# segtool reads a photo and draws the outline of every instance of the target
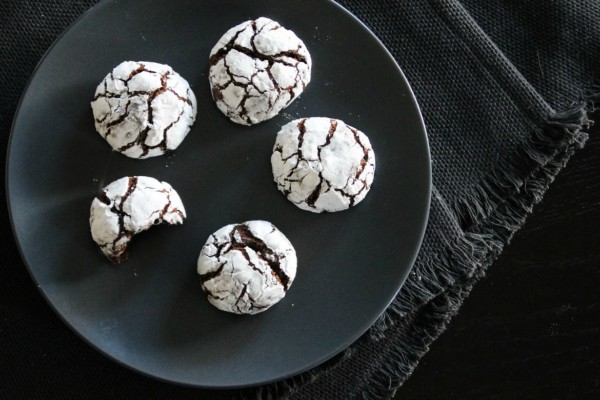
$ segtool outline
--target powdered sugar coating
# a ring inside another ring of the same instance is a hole
[[[301,94],[310,81],[312,61],[307,48],[294,32],[286,29],[276,22],[264,17],[248,21],[228,30],[213,48],[210,54],[209,80],[213,96],[218,108],[234,122],[245,125],[252,125],[272,118]]]
[[[287,238],[268,221],[249,221],[241,224],[233,224],[225,226],[211,235],[202,249],[197,264],[197,271],[201,278],[203,291],[207,294],[209,302],[221,310],[238,314],[254,314],[264,311],[281,300],[291,285],[296,275],[297,261],[295,250]]]
[[[360,131],[336,119],[313,117],[293,121],[285,125],[277,135],[271,159],[273,175],[278,188],[288,199],[302,209],[318,213],[325,211],[332,212],[344,210],[362,201],[370,189],[373,181],[375,169],[375,156],[368,137]]]
[[[146,158],[161,155],[170,150],[176,149],[187,135],[195,119],[197,110],[196,99],[187,81],[167,65],[150,62],[138,62],[126,61],[114,68],[97,87],[94,99],[91,104],[95,120],[96,131],[117,151],[131,158]]]
[[[92,202],[90,213],[90,223],[92,238],[99,246],[104,255],[117,264],[126,258],[126,248],[134,235],[148,229],[154,225],[164,223],[175,225],[182,224],[186,217],[185,209],[179,195],[168,183],[159,181],[151,177],[139,176],[124,177],[113,182],[106,187],[102,191]]]

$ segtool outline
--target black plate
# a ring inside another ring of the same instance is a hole
[[[430,160],[423,122],[411,90],[395,61],[367,28],[332,1],[157,0],[145,1],[105,1],[78,20],[53,46],[37,68],[22,99],[12,130],[7,171],[8,195],[15,235],[24,259],[36,283],[53,308],[83,338],[106,355],[140,372],[173,382],[204,387],[238,387],[268,382],[302,372],[334,356],[364,333],[388,305],[402,285],[416,257],[426,224],[430,194]],[[216,108],[210,96],[207,75],[208,52],[226,30],[242,21],[266,15],[296,32],[304,40],[314,60],[313,80],[300,98],[276,118],[251,128],[230,123]],[[302,211],[287,201],[272,182],[270,156],[276,132],[288,120],[309,116],[327,116],[341,119],[367,133],[376,151],[377,167],[373,189],[362,203],[349,211],[320,215]],[[113,67],[124,60],[166,62],[189,81],[198,99],[198,120],[175,155],[135,161],[112,151],[94,130],[90,102],[97,84]],[[299,265],[297,278],[284,301],[256,317],[229,315],[210,306],[203,294],[195,270],[196,257],[209,234],[226,224],[259,218],[271,221],[285,233],[297,249]],[[91,240],[88,223],[90,203],[99,188],[124,175],[147,175],[172,183],[184,201],[189,218],[182,227],[159,226],[137,237],[130,248],[130,260],[119,266],[109,265]]]

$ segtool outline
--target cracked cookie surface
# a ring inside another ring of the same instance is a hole
[[[106,186],[92,202],[90,213],[90,227],[93,240],[97,243],[104,255],[115,263],[119,263],[127,258],[126,249],[134,235],[148,229],[154,225],[164,223],[175,225],[182,224],[186,217],[186,213],[182,202],[178,194],[168,183],[159,181],[150,177],[138,176],[120,178]]]
[[[188,133],[195,119],[197,110],[196,99],[187,81],[167,65],[150,62],[138,62],[126,61],[114,68],[97,87],[94,98],[91,104],[94,116],[96,130],[111,146],[114,150],[132,158],[146,158],[161,155],[178,147]]]
[[[227,225],[211,235],[202,249],[197,264],[197,271],[200,276],[203,290],[206,294],[210,303],[221,310],[238,314],[254,314],[264,311],[278,302],[283,298],[295,278],[297,265],[296,253],[292,245],[282,232],[270,223],[265,221],[249,221],[239,224]]]
[[[277,135],[271,159],[273,175],[278,188],[290,201],[302,209],[317,213],[341,211],[357,204],[364,199],[372,185],[375,169],[375,156],[368,137],[360,131],[336,119],[315,117],[295,120],[283,126]]]
[[[247,21],[227,31],[210,52],[209,80],[213,97],[219,109],[234,122],[245,125],[252,125],[272,118],[297,98],[310,82],[312,61],[305,44],[291,31],[283,27],[278,23],[262,16],[255,20]]]

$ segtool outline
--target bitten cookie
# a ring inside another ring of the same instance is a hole
[[[263,17],[245,22],[227,31],[213,48],[210,54],[209,80],[213,96],[218,108],[234,122],[245,125],[252,125],[272,118],[299,96],[310,82],[312,61],[306,46],[294,33],[268,18]]]
[[[185,209],[177,192],[167,182],[160,182],[154,178],[142,176],[135,176],[131,177],[124,177],[113,182],[106,187],[102,191],[92,202],[90,214],[90,223],[92,238],[99,246],[103,254],[115,263],[119,263],[127,258],[126,249],[134,235],[148,229],[153,225],[164,223],[175,225],[182,224],[186,217]]]
[[[207,294],[209,302],[221,310],[238,314],[254,314],[264,311],[278,302],[283,298],[295,278],[297,265],[296,253],[292,245],[284,235],[270,223],[265,221],[250,221],[244,223],[225,226],[211,235],[202,249],[197,264],[197,271],[201,278],[203,291]]]
[[[126,61],[114,68],[97,87],[94,99],[91,104],[95,120],[96,131],[117,151],[131,158],[146,158],[161,155],[168,151],[176,149],[187,135],[195,119],[197,110],[196,99],[187,81],[167,65],[150,62],[136,62]]]
[[[364,199],[371,187],[373,181],[375,168],[375,156],[368,137],[363,133],[339,120],[313,117],[293,121],[285,125],[277,135],[271,159],[273,175],[278,188],[288,199],[302,209],[318,213],[325,211],[332,212],[343,210],[355,205]]]

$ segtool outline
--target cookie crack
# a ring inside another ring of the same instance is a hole
[[[311,194],[306,198],[304,202],[310,207],[314,209],[318,209],[315,204],[320,196],[325,193],[329,192],[332,188],[330,181],[324,178],[321,171],[318,175],[319,177],[319,182]],[[323,185],[325,184],[327,185],[327,189],[323,191]]]
[[[286,104],[286,107],[292,102],[295,97],[293,91],[294,87],[292,86],[285,88],[281,87],[273,75],[271,69],[274,63],[269,62],[269,66],[265,70],[269,78],[273,85],[277,90],[277,96],[275,102],[280,98],[282,93],[286,92],[291,95]],[[297,76],[299,72],[296,66]]]
[[[104,122],[107,119],[110,114],[111,113],[107,113],[101,118],[95,118],[96,123],[100,124]]]
[[[306,118],[299,121],[297,125],[299,132],[297,139],[298,141],[298,151],[290,156],[284,160],[282,159],[285,162],[295,154],[297,157],[296,164],[291,169],[286,178],[286,180],[293,175],[296,171],[301,161],[306,161],[303,155],[302,149],[301,148],[303,144],[304,136],[306,132],[305,124],[307,119]]]
[[[101,93],[100,93],[93,98],[93,101],[95,101],[102,98],[120,98],[122,94],[118,93],[114,93],[106,91],[107,92]]]
[[[119,232],[116,238],[111,242],[113,243],[103,245],[102,247],[111,247],[111,251],[114,255],[110,258],[114,263],[118,264],[122,261],[126,260],[128,256],[126,252],[127,245],[133,235],[133,234],[124,227],[124,217],[128,215],[123,211],[123,207],[126,201],[136,188],[137,184],[137,177],[129,177],[127,191],[121,198],[119,204],[114,204],[111,210],[113,213],[117,214],[118,220]],[[111,202],[103,190],[102,193],[97,196],[98,200],[109,206]],[[116,244],[125,237],[127,239],[126,243],[119,245]]]
[[[247,83],[242,83],[235,80],[234,77],[241,77],[236,75],[231,72],[230,67],[227,63],[225,58],[223,58],[223,65],[224,65],[226,74],[228,75],[230,80],[224,88],[215,86],[213,89],[213,97],[216,99],[225,100],[222,94],[222,90],[227,87],[233,84],[233,85],[244,89],[244,95],[241,100],[236,109],[240,109],[241,111],[239,115],[246,123],[251,123],[245,104],[247,100],[251,97],[248,91],[248,87],[252,86],[256,89],[255,85],[251,81],[251,80]],[[231,116],[229,112],[227,116]],[[216,97],[214,92],[217,92]]]
[[[325,143],[317,147],[317,152],[319,161],[321,161],[321,149],[327,146],[331,144],[331,140],[336,130],[337,126],[337,121],[335,120],[330,120],[330,128],[326,137],[326,139]]]
[[[215,257],[219,261],[223,250],[227,245],[227,242],[219,243],[217,238],[213,233],[211,236],[213,240],[215,246],[217,250],[214,256],[210,256],[213,257]]]
[[[149,95],[147,100],[148,114],[148,122],[153,125],[153,112],[152,103],[156,97],[168,90],[167,89],[167,82],[170,71],[168,71],[161,75],[161,87],[156,89],[151,93]]]
[[[108,129],[106,136],[109,136],[110,130],[110,128],[123,122],[129,115],[129,107],[131,103],[131,100],[128,100],[125,106],[125,112],[118,117],[118,118],[110,122],[106,125]]]
[[[146,145],[144,144],[143,144],[147,137],[148,133],[149,132],[151,128],[147,127],[142,130],[134,140],[118,148],[117,151],[122,152],[133,147],[137,145],[144,146]]]
[[[138,145],[142,150],[141,158],[147,155],[151,149],[160,148],[165,152],[167,151],[166,130],[163,130],[163,138],[159,144],[152,146],[147,145],[145,142],[151,127],[149,126],[142,130],[134,140],[119,148],[118,151],[121,152]],[[171,71],[167,71],[161,75],[161,86],[151,92],[141,91],[130,92],[129,94],[134,96],[147,95],[148,97],[146,101],[147,105],[148,121],[148,125],[153,125],[154,121],[154,111],[152,105],[157,96],[169,90],[167,87],[168,82],[167,81]],[[183,110],[179,117],[182,115],[184,110]],[[128,116],[128,112],[124,119]]]
[[[204,283],[219,276],[222,272],[226,264],[222,263],[217,270],[209,272],[205,274],[201,274],[200,277],[201,283]],[[211,292],[206,292],[209,293]]]
[[[348,198],[350,202],[350,207],[352,207],[355,203],[356,196],[357,197],[361,195],[361,194],[364,190],[368,190],[369,186],[366,180],[359,180],[362,184],[361,189],[356,193],[352,195],[349,194],[342,189],[336,188],[334,190],[339,193],[344,197]]]
[[[298,139],[298,151],[301,157],[303,158],[301,148],[303,144],[305,133],[306,135],[306,129],[305,124],[307,119],[305,118],[300,121],[297,125],[299,132],[297,139]]]
[[[267,55],[257,50],[256,49],[254,42],[256,35],[250,39],[253,49],[249,49],[232,43],[231,42],[221,48],[214,54],[210,57],[209,62],[210,66],[214,66],[232,50],[235,50],[248,56],[251,58],[268,62],[270,66],[275,63],[280,63],[287,66],[297,68],[298,63],[303,63],[307,64],[307,60],[306,57],[294,51],[286,51],[278,53],[274,55]],[[298,62],[294,64],[277,57],[286,57],[294,60]]]
[[[146,69],[145,65],[142,63],[140,63],[137,69],[134,70],[130,72],[127,79],[122,81],[127,85],[128,82],[134,77],[139,74],[143,72],[156,73],[155,71],[150,70]],[[114,76],[111,72],[111,78],[115,79],[114,78]]]
[[[238,304],[242,301],[243,296],[246,294],[248,285],[246,284],[244,284],[242,289],[235,303],[234,302],[234,307],[237,307],[239,312],[241,312],[241,308]],[[246,300],[242,303],[247,304]]]
[[[357,171],[355,178],[356,179],[358,179],[366,167],[368,163],[369,159],[369,154],[368,147],[363,144],[360,139],[358,130],[354,128],[350,127],[347,127],[350,129],[354,136],[354,138],[356,142],[363,150],[363,156],[360,162],[360,167]]]
[[[170,198],[170,192],[164,192],[166,195],[167,201],[165,205],[162,210],[159,211],[159,215],[158,220],[155,220],[155,223],[160,223],[160,220],[167,214],[172,203],[171,199]]]
[[[319,182],[309,196],[305,199],[305,203],[311,208],[316,209],[315,204],[319,197],[320,197],[323,185],[325,182],[329,188],[326,192],[331,188],[330,182],[323,177],[322,172],[319,172]],[[332,138],[335,133],[337,126],[337,121],[333,120],[330,120],[330,127],[326,139],[325,143],[317,147],[318,161],[321,162],[321,153],[322,149],[330,144]],[[293,180],[288,179],[288,183]],[[295,169],[291,172],[295,173]],[[304,130],[304,123],[302,127]],[[300,128],[300,124],[298,127]],[[300,132],[302,133],[302,129]]]
[[[193,103],[189,95],[189,89],[186,89],[186,94],[188,95],[187,97],[183,97],[179,94],[173,89],[172,88],[168,88],[165,90],[171,93],[178,99],[184,102],[190,106],[192,107],[193,105]]]
[[[185,111],[186,110],[182,109],[177,119],[169,124],[163,131],[163,137],[162,141],[158,144],[153,146],[150,146],[146,145],[148,149],[161,148],[163,152],[167,152],[168,150],[167,140],[168,136],[167,135],[169,130],[176,124],[180,121]]]
[[[307,119],[303,119],[298,122],[297,127],[299,132],[297,137],[298,143],[298,151],[285,159],[281,158],[284,162],[290,159],[295,155],[297,155],[296,163],[284,179],[286,184],[290,184],[294,182],[302,182],[306,177],[306,175],[299,179],[290,179],[297,171],[299,166],[302,161],[306,162],[310,161],[303,154],[302,149],[306,128],[305,124]],[[322,173],[319,173],[319,182],[304,201],[311,208],[316,209],[315,204],[321,194],[324,184],[326,184],[328,188],[325,192],[329,191],[331,184],[323,177]],[[325,144],[318,147],[318,161],[320,161],[321,148],[329,145],[337,126],[337,122],[331,119],[330,127]],[[283,185],[283,192],[286,197],[290,195],[292,191]]]
[[[244,253],[246,247],[251,249],[254,251],[258,258],[265,262],[271,270],[271,273],[276,280],[282,285],[285,291],[287,291],[290,283],[290,279],[285,272],[281,269],[280,262],[280,256],[265,244],[261,239],[254,236],[248,226],[244,224],[239,224],[234,227],[230,233],[231,247],[227,251],[237,250]],[[235,236],[236,232],[239,236],[240,240],[239,242]],[[249,257],[246,252],[245,257]]]
[[[305,200],[305,202],[308,206],[312,208],[316,208],[315,204],[318,199],[320,196],[321,189],[323,185],[324,179],[321,172],[320,174],[319,172],[319,183],[318,183],[313,191]]]
[[[250,119],[248,116],[248,111],[246,107],[246,101],[251,97],[253,97],[246,93],[243,97],[239,104],[238,108],[242,109],[241,110],[239,114],[247,123],[251,123]]]

